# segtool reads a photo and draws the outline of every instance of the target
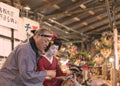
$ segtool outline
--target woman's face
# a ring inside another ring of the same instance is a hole
[[[58,50],[59,46],[55,45],[51,45],[51,47],[49,49],[47,53],[50,55],[54,55]]]

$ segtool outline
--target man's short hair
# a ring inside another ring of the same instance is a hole
[[[41,28],[41,29],[36,30],[34,34],[35,35],[43,34],[47,32],[52,33],[50,34],[54,33],[49,29],[45,28]]]

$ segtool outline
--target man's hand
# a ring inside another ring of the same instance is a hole
[[[56,79],[65,80],[66,78],[66,76],[58,76],[60,77],[56,77]]]
[[[46,77],[54,78],[56,75],[56,71],[54,70],[47,70],[47,76]]]

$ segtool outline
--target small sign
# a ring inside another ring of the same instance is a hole
[[[18,24],[19,13],[19,9],[13,7],[4,3],[0,2],[0,25],[4,26],[15,29],[18,29],[17,23]]]

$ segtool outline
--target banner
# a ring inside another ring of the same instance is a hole
[[[15,36],[14,37],[21,40],[25,40],[33,35],[33,33],[31,33],[31,30],[35,30],[39,29],[39,23],[33,20],[29,19],[25,17],[21,17],[23,18],[18,18],[19,21],[18,26],[19,29],[17,30],[15,30]]]
[[[19,9],[13,7],[4,3],[0,2],[0,25],[4,26],[15,29],[18,29],[17,25],[18,23],[19,13]]]
[[[24,25],[23,23],[24,27],[24,28],[26,31],[31,30],[35,30],[39,29],[39,23],[33,20],[29,19],[25,17],[23,17],[23,21]]]
[[[28,37],[26,37],[26,32],[23,25],[23,18],[18,18],[18,22],[19,20],[18,25],[18,30],[15,30],[14,33],[14,38],[21,39],[19,40],[24,40]]]

